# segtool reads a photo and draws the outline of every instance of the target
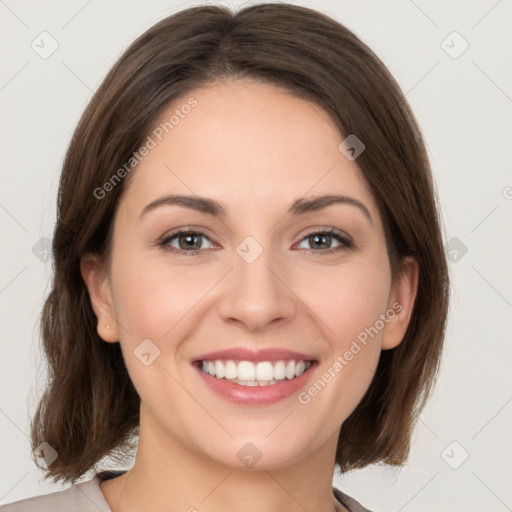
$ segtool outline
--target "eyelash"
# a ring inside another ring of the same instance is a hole
[[[339,251],[353,248],[353,242],[348,237],[344,236],[335,229],[327,229],[320,231],[316,231],[309,233],[302,238],[301,242],[310,237],[316,235],[327,235],[330,237],[335,239],[342,244],[333,248],[325,250],[301,249],[315,256],[335,253]],[[205,250],[195,250],[187,251],[168,246],[169,242],[180,235],[198,235],[211,241],[209,237],[199,231],[189,230],[182,230],[166,235],[163,239],[159,241],[157,245],[166,251],[188,256],[200,256]]]

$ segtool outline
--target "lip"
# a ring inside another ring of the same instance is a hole
[[[237,405],[256,406],[264,406],[273,404],[297,394],[307,383],[312,377],[319,362],[314,360],[311,365],[303,374],[290,380],[284,379],[273,385],[263,386],[246,386],[234,383],[224,378],[219,379],[203,372],[197,363],[193,365],[202,380],[211,390],[224,399]]]
[[[316,361],[316,358],[307,354],[284,349],[271,348],[258,350],[240,347],[211,352],[200,355],[194,358],[192,362],[196,363],[200,361],[219,360],[250,361],[255,362],[264,361],[293,360]]]

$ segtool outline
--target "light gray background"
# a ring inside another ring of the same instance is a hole
[[[442,205],[446,240],[450,240],[450,253],[453,297],[441,376],[434,395],[415,430],[410,462],[399,472],[376,467],[354,472],[335,480],[336,485],[377,511],[512,511],[512,474],[510,429],[512,423],[511,348],[512,277],[509,266],[512,259],[511,214],[512,208],[511,141],[512,83],[510,39],[512,0],[484,0],[468,2],[412,0],[375,1],[294,1],[324,11],[348,26],[377,52],[401,85],[424,131]],[[185,7],[202,3],[155,0],[132,2],[87,0],[32,2],[20,0],[0,0],[1,75],[0,86],[2,158],[0,168],[0,226],[2,237],[0,285],[0,307],[2,322],[0,381],[0,504],[60,489],[44,481],[31,461],[27,427],[43,382],[37,322],[52,272],[38,241],[52,235],[58,178],[65,151],[81,112],[115,60],[133,39],[166,15]],[[50,40],[40,41],[45,30],[58,42],[58,49],[45,60],[31,48],[32,43],[49,49]],[[470,47],[460,56],[466,40]],[[239,7],[242,2],[223,3]]]

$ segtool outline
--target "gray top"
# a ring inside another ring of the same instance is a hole
[[[100,482],[123,474],[126,471],[102,471],[89,480],[81,483],[75,484],[64,490],[20,500],[0,507],[0,512],[112,512],[99,486]],[[333,486],[333,493],[337,500],[342,504],[351,512],[372,512],[365,508],[352,498],[343,493],[338,489]]]

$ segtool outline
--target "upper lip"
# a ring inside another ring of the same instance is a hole
[[[309,361],[315,361],[316,358],[304,353],[283,349],[274,348],[258,349],[252,349],[239,347],[205,353],[194,358],[193,361],[195,362],[207,360],[241,360],[257,362],[258,361],[275,361],[289,359]]]

